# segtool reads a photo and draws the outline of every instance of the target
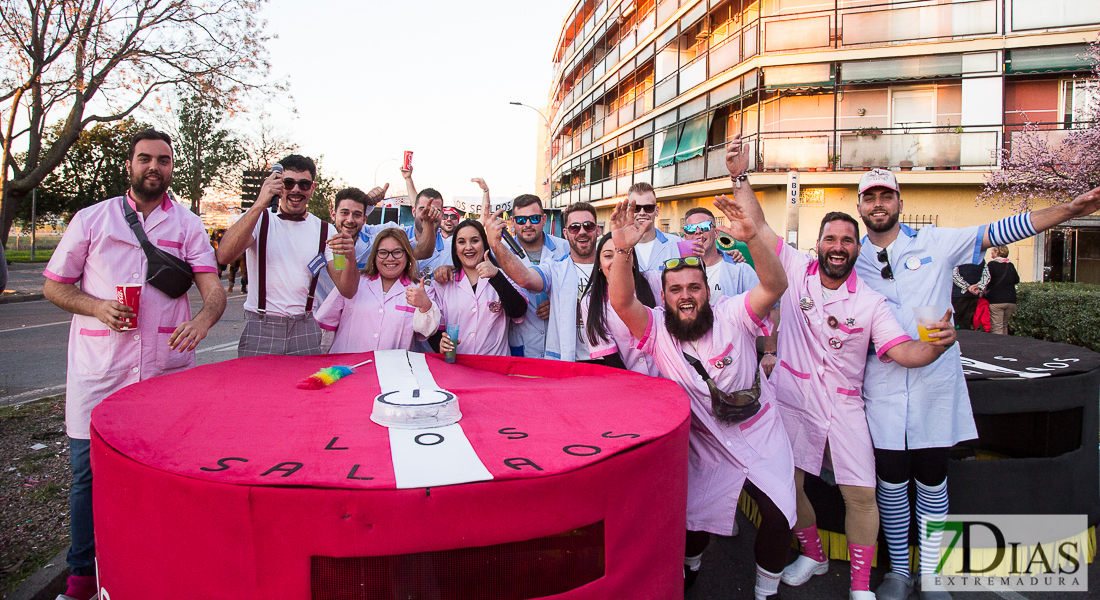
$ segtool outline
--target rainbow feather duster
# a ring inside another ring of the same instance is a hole
[[[300,381],[297,386],[299,389],[314,390],[323,388],[328,386],[342,378],[354,373],[354,369],[373,361],[367,360],[358,364],[350,366],[342,366],[338,365],[322,369],[316,373]]]

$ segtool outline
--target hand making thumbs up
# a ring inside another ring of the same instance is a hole
[[[490,279],[500,271],[490,260],[490,250],[486,250],[484,254],[484,261],[477,265],[477,271],[479,279]]]
[[[426,278],[422,278],[417,286],[408,286],[406,289],[406,301],[408,305],[418,308],[422,312],[428,312],[432,307],[432,303],[426,292],[425,285]]]

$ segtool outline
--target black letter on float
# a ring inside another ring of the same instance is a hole
[[[612,430],[607,432],[603,433],[601,437],[610,439],[628,437],[633,438],[637,438],[642,437],[638,434],[630,433],[612,435]]]
[[[599,447],[587,445],[570,445],[564,447],[563,451],[568,454],[576,456],[593,456],[598,454],[602,451]],[[578,450],[583,449],[585,450]]]
[[[338,441],[339,437],[335,435],[325,448],[327,450],[345,450],[350,449],[347,447],[338,447],[333,445]]]
[[[434,433],[418,434],[413,441],[419,445],[432,446],[442,443],[445,439],[440,434]]]
[[[357,471],[360,466],[359,464],[355,464],[352,468],[347,477],[347,479],[360,480],[373,480],[373,477],[360,477],[356,476]]]
[[[508,467],[515,470],[521,470],[521,466],[526,465],[534,468],[539,471],[543,471],[543,469],[529,459],[520,457],[508,458],[504,460],[504,464]]]
[[[226,464],[226,461],[233,461],[248,462],[248,460],[244,458],[234,457],[227,457],[218,460],[217,463],[220,468],[216,468],[200,467],[200,471],[201,470],[209,472],[217,472],[227,470],[230,468],[230,465]]]
[[[507,427],[499,430],[498,433],[508,436],[508,439],[522,439],[528,437],[528,434],[523,432],[518,431],[513,427]]]
[[[266,476],[274,472],[283,472],[282,477],[287,477],[295,472],[303,466],[303,463],[297,462],[282,462],[261,474],[261,476]]]

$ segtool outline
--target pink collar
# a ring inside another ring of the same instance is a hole
[[[167,193],[165,193],[159,208],[167,212],[173,204],[170,199]],[[125,195],[126,200],[134,210],[137,210],[136,202],[133,199],[128,190]]]
[[[849,293],[855,293],[858,281],[855,268],[853,267],[846,281],[846,286]],[[817,259],[813,259],[807,267],[807,274],[811,276],[819,274],[819,264]]]

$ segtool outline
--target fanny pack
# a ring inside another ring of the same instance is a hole
[[[698,359],[683,352],[684,356],[706,382],[710,391],[712,403],[712,410],[717,420],[722,423],[728,425],[739,423],[754,416],[761,408],[759,400],[760,392],[759,370],[757,372],[753,384],[750,388],[729,393],[720,390]]]
[[[191,288],[194,278],[193,269],[187,262],[175,256],[156,247],[149,241],[136,213],[124,197],[122,204],[125,218],[141,245],[147,259],[147,277],[144,281],[173,299],[183,296]]]

